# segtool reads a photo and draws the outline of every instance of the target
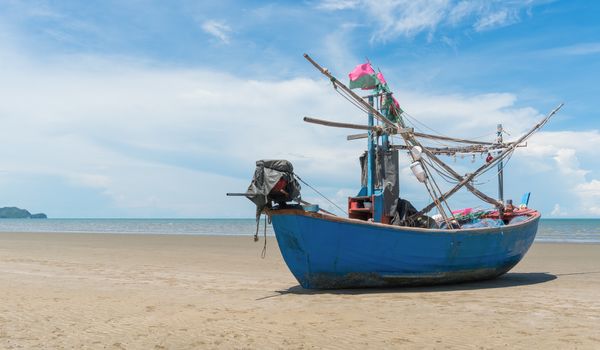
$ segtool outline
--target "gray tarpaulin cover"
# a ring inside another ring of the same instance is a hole
[[[398,150],[384,151],[380,146],[375,153],[375,172],[374,185],[375,189],[383,189],[384,209],[383,211],[385,215],[393,216],[396,212],[396,202],[399,196],[398,160]],[[367,151],[360,157],[361,169],[362,167],[361,180],[362,187],[367,187]]]
[[[256,204],[257,208],[257,219],[266,206],[270,205],[270,201],[281,202],[285,202],[298,199],[300,196],[300,186],[297,181],[293,176],[293,166],[288,160],[257,160],[256,167],[253,179],[247,191],[247,198]],[[273,188],[281,178],[285,179],[287,183],[284,189],[288,196],[281,193],[271,193]]]

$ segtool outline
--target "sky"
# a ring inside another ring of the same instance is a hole
[[[59,218],[238,218],[254,216],[254,205],[244,198],[226,198],[225,192],[244,192],[252,178],[256,159],[288,159],[302,178],[341,206],[360,189],[359,157],[366,145],[364,141],[345,141],[350,131],[303,123],[304,116],[365,124],[366,117],[333,90],[327,80],[302,58],[306,52],[344,82],[354,66],[368,60],[383,72],[401,105],[424,131],[493,141],[497,123],[505,125],[505,140],[515,140],[561,102],[566,104],[559,114],[510,159],[505,172],[505,197],[518,201],[523,193],[531,191],[530,207],[540,210],[545,218],[600,217],[600,128],[597,104],[600,91],[600,1],[391,0],[343,0],[272,2],[235,1],[34,1],[0,0],[0,179],[0,206],[17,206]],[[419,207],[428,204],[428,195],[410,173],[408,158],[401,154],[400,194]],[[461,173],[472,171],[485,161],[479,156],[446,160]],[[487,206],[464,190],[450,200],[452,208]],[[491,172],[479,180],[482,191],[497,195],[496,173]],[[335,209],[305,185],[302,198]]]

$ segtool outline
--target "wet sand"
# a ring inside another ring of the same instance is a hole
[[[89,348],[93,349],[302,348],[346,349],[351,348],[449,348],[600,349],[600,245],[536,243],[522,262],[508,274],[497,280],[448,286],[395,289],[312,291],[302,289],[285,266],[273,237],[269,241],[266,259],[260,259],[262,241],[257,244],[249,237],[214,237],[200,236],[0,233],[0,349]]]

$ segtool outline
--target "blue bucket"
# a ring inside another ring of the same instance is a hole
[[[319,205],[315,204],[310,204],[312,205],[304,205],[303,208],[306,211],[311,212],[315,212],[315,213],[319,211]]]

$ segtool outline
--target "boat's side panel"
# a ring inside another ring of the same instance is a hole
[[[301,233],[301,225],[298,223],[300,216],[290,215],[283,218],[276,218],[277,224],[273,221],[273,226],[277,225],[276,234],[276,238],[284,260],[294,275],[302,286],[308,283],[308,277],[310,273],[309,266],[310,266],[309,257],[309,253],[305,250],[307,247],[303,240],[303,236]]]
[[[285,214],[272,216],[273,224],[282,254],[288,266],[303,287],[312,288],[328,288],[374,286],[405,284],[439,283],[473,279],[492,278],[507,271],[520,261],[529,248],[536,234],[538,218],[518,226],[505,226],[493,232],[486,230],[445,231],[399,230],[378,225],[367,225],[325,219],[303,215]]]

